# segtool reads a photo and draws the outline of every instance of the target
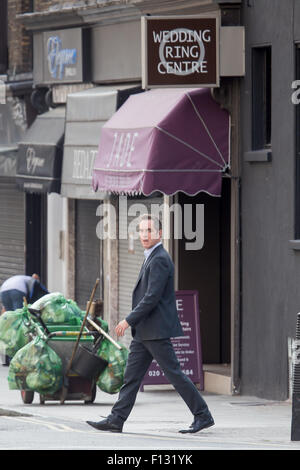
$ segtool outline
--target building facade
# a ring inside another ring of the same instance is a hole
[[[290,394],[290,357],[289,345],[296,332],[296,317],[299,310],[299,206],[298,147],[299,106],[297,102],[297,84],[295,80],[299,79],[299,3],[292,1],[285,2],[264,0],[244,2],[243,19],[246,31],[246,75],[241,88],[242,132],[242,197],[241,201],[242,233],[242,328],[241,347],[243,392],[274,399],[286,399]]]
[[[108,218],[116,215],[116,234],[127,232],[133,216],[127,216],[134,204],[164,204],[170,208],[174,203],[191,206],[194,212],[199,205],[204,207],[204,245],[197,251],[186,250],[188,239],[174,240],[175,224],[168,212],[162,215],[173,236],[163,242],[175,261],[176,291],[190,290],[199,292],[200,339],[205,373],[205,390],[256,395],[266,398],[284,400],[290,396],[291,364],[291,345],[294,339],[298,300],[300,212],[299,187],[299,142],[297,130],[300,120],[297,89],[300,78],[299,30],[300,8],[297,1],[263,0],[188,0],[74,1],[35,0],[19,11],[14,7],[26,38],[33,38],[33,66],[21,62],[27,79],[31,78],[35,90],[31,100],[36,105],[35,112],[57,121],[59,112],[65,124],[60,132],[61,167],[57,174],[36,174],[32,180],[23,172],[23,183],[41,184],[41,176],[59,180],[59,188],[54,192],[48,189],[38,192],[19,190],[19,197],[31,200],[25,219],[39,204],[47,221],[39,230],[46,232],[47,272],[48,287],[75,299],[84,308],[97,276],[102,280],[97,296],[104,299],[104,315],[113,333],[114,325],[130,311],[131,293],[144,255],[137,242],[128,237],[102,238],[99,229],[105,202],[116,209]],[[142,16],[188,16],[218,14],[222,31],[220,43],[220,86],[211,89],[214,101],[230,114],[230,167],[222,176],[222,197],[213,197],[203,192],[191,196],[179,191],[171,196],[157,191],[150,196],[93,191],[91,187],[93,169],[102,127],[132,94],[142,93],[141,20]],[[226,35],[233,28],[245,28],[245,73],[234,73],[236,51],[232,42],[228,53]],[[53,134],[51,144],[57,149],[58,139]],[[17,49],[12,47],[9,57],[12,61]],[[22,144],[27,145],[31,136],[27,133]],[[75,68],[74,49],[80,60]],[[30,39],[25,39],[24,46],[30,49]],[[223,380],[224,387],[218,390],[218,383]]]
[[[97,294],[104,298],[104,313],[112,332],[116,323],[127,315],[131,307],[131,293],[143,259],[143,254],[138,242],[129,238],[99,239],[97,232],[102,204],[108,201],[117,212],[116,233],[127,231],[131,219],[119,209],[124,207],[122,194],[111,195],[91,191],[91,174],[99,140],[101,127],[114,114],[130,95],[142,92],[141,41],[141,17],[147,15],[217,15],[224,34],[232,27],[241,27],[240,1],[199,1],[184,1],[79,2],[61,2],[35,1],[32,12],[19,16],[19,20],[32,35],[34,64],[33,75],[36,99],[47,104],[52,115],[60,109],[65,111],[65,122],[60,187],[56,194],[42,190],[47,200],[48,286],[51,290],[63,290],[65,294],[77,300],[83,309],[96,276],[101,278],[101,288]],[[190,253],[185,248],[187,240],[172,242],[172,237],[164,242],[175,262],[177,291],[188,290],[199,291],[199,300],[203,362],[210,368],[215,365],[226,371],[228,393],[238,393],[240,388],[239,365],[239,314],[239,274],[240,266],[239,245],[235,242],[239,232],[239,171],[239,89],[240,77],[235,76],[229,66],[231,49],[223,47],[221,66],[221,87],[213,89],[214,101],[230,114],[230,172],[224,174],[222,198],[215,198],[203,193],[189,197],[179,193],[170,196],[156,192],[150,197],[127,195],[127,213],[138,203],[149,209],[153,203],[170,207],[175,203],[183,207],[188,204],[194,212],[198,205],[205,206],[205,224],[206,229],[204,249]],[[22,173],[28,189],[37,188],[41,174],[30,175]],[[163,217],[173,233],[176,228],[166,212]],[[130,341],[129,331],[124,343]],[[75,68],[75,49],[78,60]],[[27,150],[31,135],[27,136]],[[223,35],[222,45],[227,43]]]
[[[0,189],[1,193],[0,202],[1,223],[0,246],[0,283],[13,274],[39,272],[45,283],[46,279],[44,275],[42,249],[40,242],[34,244],[34,234],[41,231],[43,212],[41,205],[39,209],[39,220],[32,216],[32,209],[35,204],[34,197],[19,192],[16,183],[18,143],[23,137],[28,127],[33,121],[38,111],[33,106],[30,99],[33,85],[32,74],[32,42],[30,34],[18,23],[16,15],[32,11],[32,1],[19,2],[15,1],[2,1],[0,7],[1,34],[0,47],[0,77],[1,83],[0,124]],[[35,258],[31,255],[35,250]]]

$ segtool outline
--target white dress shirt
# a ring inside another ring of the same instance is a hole
[[[151,253],[160,245],[162,245],[162,242],[161,241],[159,242],[150,248],[145,250],[144,249],[144,254],[145,258],[144,262],[146,262]]]

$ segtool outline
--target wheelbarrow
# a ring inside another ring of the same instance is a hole
[[[96,383],[99,376],[108,364],[107,362],[95,354],[103,338],[103,336],[96,331],[90,331],[85,327],[82,332],[80,326],[66,325],[53,325],[45,324],[42,319],[39,311],[29,308],[29,312],[40,322],[48,344],[58,355],[61,358],[64,378],[68,374],[68,385],[64,400],[83,400],[85,404],[94,403],[97,388]],[[29,404],[33,402],[34,396],[34,391],[26,389],[26,377],[16,376],[16,381],[20,382],[21,396],[24,403]],[[47,401],[61,401],[62,389],[53,394],[40,394],[40,403],[43,404]],[[74,343],[77,341],[80,334],[79,345],[74,356]],[[68,367],[72,358],[72,363],[71,368]]]

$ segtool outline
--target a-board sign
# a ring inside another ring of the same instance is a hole
[[[204,387],[201,344],[198,295],[198,291],[176,291],[176,298],[177,310],[184,334],[183,336],[171,339],[175,352],[184,373],[190,378],[193,383],[199,384],[201,391]],[[157,362],[153,360],[142,382],[142,386],[149,385],[168,384],[169,382]]]

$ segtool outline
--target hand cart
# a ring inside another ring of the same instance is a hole
[[[40,312],[29,308],[29,312],[38,319],[42,326],[44,335],[48,344],[58,355],[61,359],[64,379],[67,377],[68,382],[67,389],[63,402],[66,400],[83,400],[85,404],[93,403],[96,396],[96,383],[100,374],[108,364],[107,362],[95,354],[103,338],[103,336],[96,331],[89,331],[85,326],[82,332],[80,326],[66,325],[45,325],[41,318]],[[26,389],[26,377],[16,376],[16,379],[22,388],[21,395],[23,402],[27,404],[32,404],[34,397],[34,391]],[[53,394],[40,394],[40,403],[43,404],[47,401],[61,401],[62,389]],[[80,335],[79,344],[74,356],[74,343],[78,341],[78,335]],[[72,361],[71,368],[69,366]]]
[[[88,317],[90,308],[99,279],[97,279],[92,292],[83,321],[81,326],[61,325],[46,325],[42,320],[40,311],[28,307],[28,310],[40,323],[44,331],[39,331],[46,339],[48,344],[58,355],[61,358],[63,370],[63,383],[62,388],[53,394],[40,394],[40,403],[44,404],[46,400],[59,400],[62,405],[65,400],[84,400],[85,404],[94,402],[96,394],[96,383],[100,374],[108,366],[108,362],[101,358],[95,353],[99,347],[101,342],[104,337],[114,344],[116,348],[122,349],[120,345],[116,342],[96,323]],[[32,403],[34,396],[34,391],[26,389],[26,377],[17,377],[16,373],[16,381],[19,381],[23,403]],[[94,329],[90,332],[85,325],[87,321]]]

